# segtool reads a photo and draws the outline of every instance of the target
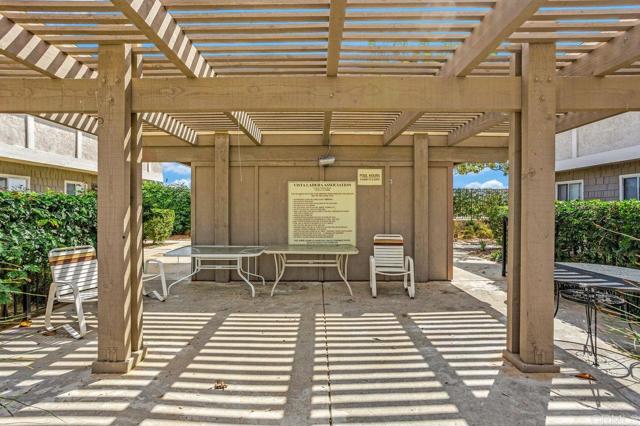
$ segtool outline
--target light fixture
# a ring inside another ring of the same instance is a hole
[[[325,155],[319,158],[319,166],[321,167],[325,167],[330,166],[334,164],[336,160],[335,156],[331,155]]]

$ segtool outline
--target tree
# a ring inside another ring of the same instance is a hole
[[[502,171],[506,176],[508,173],[508,162],[501,163],[497,163],[493,162],[491,163],[464,163],[456,165],[456,172],[460,175],[464,175],[472,173],[478,173],[487,168],[496,171]]]

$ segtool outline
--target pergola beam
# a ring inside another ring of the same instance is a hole
[[[229,120],[231,120],[234,124],[238,126],[241,131],[253,142],[257,145],[262,145],[262,134],[260,129],[253,119],[249,115],[248,113],[241,111],[234,111],[232,112],[226,112],[225,114]]]
[[[329,27],[327,54],[327,66],[326,75],[329,77],[334,77],[338,75],[339,64],[341,47],[342,43],[346,13],[347,0],[331,0],[330,6]],[[330,138],[332,118],[332,112],[330,111],[324,113],[323,126],[323,140],[326,145],[330,145]]]
[[[556,119],[556,133],[561,133],[599,121],[618,115],[625,111],[614,111],[578,112],[570,112]]]
[[[349,77],[299,76],[263,76],[257,77],[229,77],[214,79],[165,78],[161,79],[134,79],[133,107],[135,111],[155,111],[185,113],[223,111],[315,111],[319,112],[338,111],[362,112],[367,111],[432,111],[445,112],[512,111],[520,109],[520,79],[511,77],[477,77],[465,79],[430,77],[372,76]]]
[[[456,78],[383,76],[379,77],[270,76],[266,77],[228,77],[216,79],[151,78],[133,79],[132,107],[134,112],[199,113],[234,111],[280,112],[285,111],[318,112],[336,111],[355,112],[425,111],[437,113],[515,112],[521,109],[521,79],[517,77],[478,77],[463,79]],[[0,113],[97,113],[96,79],[69,80],[65,79],[2,78],[0,82]],[[640,110],[640,76],[608,76],[607,78],[593,77],[557,77],[557,112],[634,111]]]
[[[461,77],[469,75],[473,69],[498,47],[506,38],[514,32],[544,4],[547,0],[498,0],[492,11],[484,18],[482,22],[456,51],[442,68],[439,75],[445,77],[450,77],[454,76]]]
[[[407,129],[422,117],[423,113],[421,112],[403,112],[385,131],[383,137],[383,145],[385,146],[389,145],[401,135]]]
[[[484,113],[475,119],[455,130],[448,135],[448,146],[454,146],[478,134],[486,131],[508,120],[509,114],[501,112]]]
[[[628,66],[640,59],[640,24],[636,26],[599,47],[589,54],[585,54],[569,65],[563,68],[559,71],[559,75],[564,76],[602,76],[613,73],[620,69]]]
[[[153,42],[164,55],[189,78],[214,77],[214,71],[170,13],[166,9],[159,0],[112,0],[113,5],[127,17],[149,40]]]

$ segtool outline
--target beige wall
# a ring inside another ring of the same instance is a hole
[[[293,146],[255,147],[242,146],[239,157],[236,147],[230,149],[229,193],[229,224],[231,244],[258,244],[263,245],[287,243],[287,181],[343,180],[356,181],[358,168],[383,168],[384,182],[383,186],[357,186],[357,245],[361,253],[351,259],[349,265],[349,278],[355,280],[369,280],[368,258],[372,253],[372,238],[375,233],[399,233],[405,236],[407,254],[412,255],[414,218],[413,203],[413,146],[386,147],[334,147],[331,152],[338,160],[334,166],[319,168],[316,159],[327,151],[326,147]],[[452,212],[452,163],[430,163],[429,190],[429,259],[415,259],[416,262],[428,262],[430,280],[451,280],[452,270],[451,218]],[[193,244],[211,244],[215,241],[214,228],[214,163],[210,162],[192,163],[193,219]],[[285,280],[339,280],[334,270],[291,269],[285,276]],[[274,272],[273,258],[261,256],[259,270],[268,279],[272,279]]]
[[[97,177],[93,174],[70,171],[56,168],[35,166],[31,165],[10,162],[0,161],[0,174],[4,174],[24,176],[30,177],[30,190],[38,192],[44,192],[48,190],[63,192],[65,180],[87,183],[88,187],[90,188],[97,183]]]

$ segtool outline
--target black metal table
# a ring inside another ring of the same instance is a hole
[[[556,286],[556,305],[554,317],[558,310],[560,297],[585,305],[587,325],[587,340],[585,344],[585,350],[590,347],[594,360],[594,365],[598,367],[597,342],[597,306],[612,307],[624,307],[626,313],[627,303],[625,299],[614,294],[612,292],[633,293],[640,293],[640,270],[614,266],[580,263],[558,262],[555,265],[554,279]],[[570,284],[576,287],[568,289],[560,289],[558,284]]]

